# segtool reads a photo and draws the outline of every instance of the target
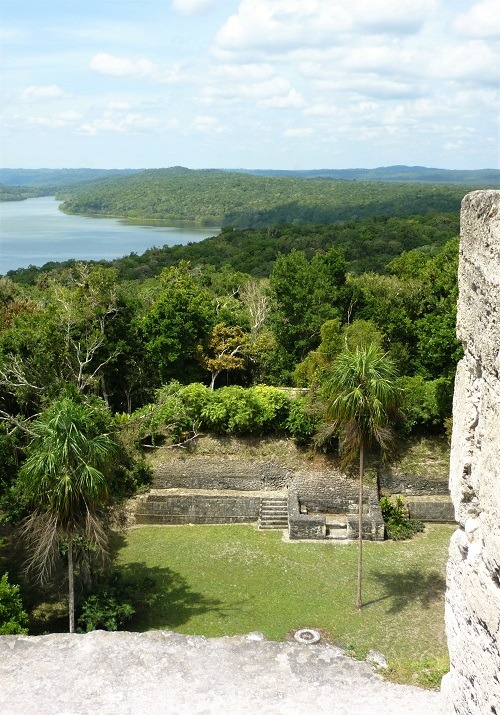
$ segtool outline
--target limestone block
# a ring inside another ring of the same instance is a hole
[[[500,714],[500,191],[478,191],[466,196],[462,203],[457,332],[464,345],[464,357],[457,369],[453,413],[454,417],[450,466],[450,490],[459,527],[451,540],[447,574],[446,624],[450,657],[450,672],[443,685],[445,712],[471,715]]]

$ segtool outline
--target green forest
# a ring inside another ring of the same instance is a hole
[[[26,523],[39,529],[40,492],[28,475],[79,473],[80,456],[88,448],[95,459],[95,471],[80,473],[95,488],[95,511],[87,524],[89,500],[64,492],[60,499],[70,499],[81,522],[58,521],[66,548],[75,553],[76,570],[81,576],[99,551],[99,529],[123,500],[146,488],[151,478],[143,447],[188,444],[200,434],[286,436],[305,449],[338,452],[338,434],[328,428],[327,398],[338,357],[374,344],[392,363],[401,404],[390,425],[401,441],[419,433],[445,434],[450,426],[453,379],[461,348],[455,337],[459,221],[457,209],[464,188],[395,186],[295,179],[286,180],[287,191],[306,186],[297,221],[270,221],[261,228],[225,226],[220,234],[193,245],[153,249],[109,262],[51,264],[14,271],[0,278],[0,519],[4,530]],[[142,211],[148,200],[152,216],[168,210],[156,201],[163,192],[145,189],[148,182],[164,186],[162,172],[150,172],[143,193],[136,195],[138,176],[98,180],[94,186],[67,194],[67,209],[91,208],[92,196],[100,197],[101,210],[123,214],[132,211],[129,196]],[[237,209],[221,190],[227,175],[208,171],[209,182],[222,196],[210,207],[196,193],[189,207],[179,193],[175,211],[199,219],[203,215],[275,216],[274,178],[242,177],[240,189],[247,187],[250,200]],[[71,458],[64,437],[63,424],[78,425]],[[63,460],[57,465],[47,452],[47,443]],[[22,582],[23,576],[11,565],[13,579]],[[170,173],[173,187],[184,171]],[[385,214],[365,216],[384,206]],[[49,491],[56,494],[61,485],[55,481]],[[315,212],[321,209],[325,217],[320,224]],[[358,215],[339,220],[341,212]],[[46,568],[34,559],[33,568]],[[262,197],[269,190],[269,206]]]
[[[215,170],[191,170],[179,167],[153,170],[130,176],[111,177],[61,190],[57,197],[63,200],[62,210],[78,214],[121,217],[136,220],[162,220],[174,222],[192,222],[208,226],[232,226],[238,228],[259,228],[283,222],[301,225],[316,223],[330,223],[379,215],[404,216],[432,211],[449,212],[458,210],[462,196],[466,193],[463,186],[338,180],[326,178],[271,177]]]

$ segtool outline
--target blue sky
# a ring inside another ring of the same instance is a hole
[[[1,0],[1,165],[5,167],[59,167],[133,168],[181,165],[193,168],[284,168],[288,169],[370,167],[398,164],[436,166],[446,168],[499,167],[498,116],[498,38],[500,34],[500,2],[494,0],[143,0]]]

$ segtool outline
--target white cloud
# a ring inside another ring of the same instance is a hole
[[[109,102],[106,108],[110,111],[122,111],[130,109],[131,105],[128,101],[122,101],[114,100],[110,102]]]
[[[383,34],[405,34],[417,32],[423,25],[435,9],[435,0],[386,0],[354,0],[352,8],[354,21],[357,26],[371,32]]]
[[[304,106],[304,98],[293,88],[285,95],[278,95],[265,100],[260,101],[258,105],[266,108],[285,109],[299,108]]]
[[[251,50],[266,48],[272,52],[289,51],[298,47],[323,45],[332,43],[336,33],[348,30],[351,23],[348,13],[342,5],[331,0],[242,0],[237,14],[230,16],[215,37],[216,53],[239,53]]]
[[[242,82],[267,80],[275,74],[275,69],[271,63],[250,63],[248,64],[222,64],[215,67],[214,74],[217,78],[223,81]]]
[[[500,35],[500,5],[497,0],[484,0],[473,5],[468,12],[458,15],[453,24],[454,30],[460,34],[468,37],[481,38],[492,38],[497,39]]]
[[[54,84],[50,85],[33,85],[26,88],[22,93],[22,97],[23,101],[41,101],[57,99],[63,98],[65,94],[63,89],[57,85]]]
[[[307,137],[312,135],[315,131],[310,127],[298,127],[296,128],[291,128],[287,129],[283,132],[283,136],[287,138],[294,138]]]
[[[26,120],[28,125],[52,128],[61,128],[75,123],[81,120],[83,116],[79,113],[74,111],[69,111],[65,112],[61,112],[50,117],[44,116],[28,116]]]
[[[190,126],[190,131],[207,134],[219,134],[225,132],[225,127],[221,125],[217,117],[206,115],[199,115],[195,117]]]
[[[323,102],[321,103],[313,104],[304,109],[304,114],[307,116],[322,118],[329,118],[333,116],[338,115],[339,111],[338,107],[332,103]]]
[[[260,73],[258,69],[254,71],[247,65],[247,71],[240,74],[236,72],[227,72],[225,82],[213,81],[203,88],[203,98],[209,105],[222,100],[232,104],[239,102],[256,102],[260,107],[271,108],[284,108],[301,107],[305,104],[303,99],[286,78],[278,75],[270,76],[266,67],[262,67]],[[258,78],[260,74],[262,81],[252,81],[253,78]],[[220,78],[216,72],[216,80]]]
[[[172,7],[174,10],[186,15],[204,12],[213,8],[217,5],[218,0],[173,0]]]
[[[89,65],[92,70],[100,74],[113,77],[124,78],[137,78],[150,77],[154,75],[158,72],[158,66],[145,59],[141,59],[134,61],[127,58],[119,57],[105,53],[98,53],[92,57]]]
[[[229,17],[216,35],[214,53],[218,56],[237,54],[243,55],[251,51],[266,51],[272,54],[288,53],[301,48],[331,47],[337,44],[349,44],[356,35],[392,35],[403,36],[418,33],[436,9],[436,0],[355,0],[349,3],[332,0],[242,0],[237,13]]]
[[[437,48],[434,56],[429,59],[429,73],[439,78],[457,81],[472,81],[482,84],[491,84],[498,86],[498,58],[488,45],[479,40],[473,40],[465,44],[459,45],[444,46]]]
[[[84,124],[79,127],[79,131],[84,134],[95,135],[102,133],[113,133],[122,134],[135,133],[153,130],[158,124],[156,119],[142,115],[138,113],[129,113],[121,117],[109,111],[103,114],[102,116]]]
[[[168,69],[164,69],[148,60],[143,58],[135,61],[124,57],[120,57],[106,53],[98,53],[92,57],[89,65],[91,69],[99,74],[120,79],[139,79],[144,78],[159,83],[171,84],[192,82],[194,78],[180,63],[173,63]]]

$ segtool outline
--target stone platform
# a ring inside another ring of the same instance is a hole
[[[366,663],[353,660],[331,644],[306,645],[293,642],[276,643],[258,639],[258,634],[229,638],[208,639],[162,631],[139,633],[95,631],[84,635],[54,634],[46,636],[0,636],[0,712],[4,715],[188,715],[323,715],[438,715],[440,699],[439,693],[387,682]]]

